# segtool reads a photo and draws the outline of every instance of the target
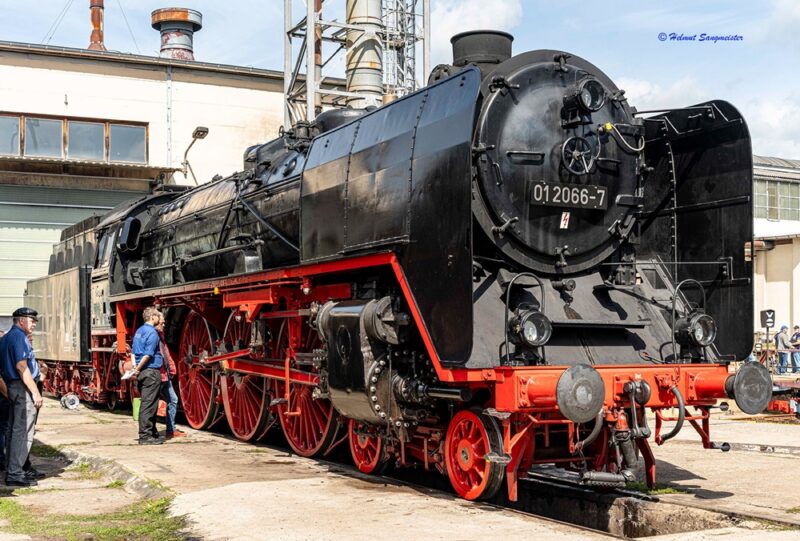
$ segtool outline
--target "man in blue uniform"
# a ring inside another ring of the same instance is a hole
[[[23,468],[28,458],[33,441],[34,430],[38,409],[42,406],[43,401],[36,382],[39,376],[39,370],[28,335],[32,333],[38,320],[38,313],[30,308],[24,307],[17,310],[12,314],[14,325],[0,342],[0,365],[3,379],[6,385],[11,408],[6,446],[6,485],[11,486],[36,486],[35,476],[27,475]]]
[[[164,440],[159,437],[156,426],[157,407],[161,388],[161,371],[164,361],[160,347],[160,338],[156,326],[160,322],[161,314],[155,307],[147,307],[143,312],[144,323],[135,333],[132,344],[132,353],[134,357],[134,375],[137,379],[137,385],[140,396],[139,425],[139,445],[162,444]]]

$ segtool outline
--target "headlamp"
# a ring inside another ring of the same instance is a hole
[[[588,112],[593,112],[597,111],[603,107],[606,96],[605,90],[600,82],[592,78],[588,78],[579,83],[578,88],[578,102],[581,108]]]
[[[705,347],[711,344],[715,340],[717,332],[717,327],[715,322],[711,316],[702,312],[694,312],[688,316],[680,319],[675,323],[675,331],[676,339],[681,345],[686,346]]]
[[[514,343],[534,347],[542,346],[549,340],[552,334],[552,325],[549,319],[543,314],[536,310],[527,310],[516,317],[509,322],[509,330],[511,338]]]

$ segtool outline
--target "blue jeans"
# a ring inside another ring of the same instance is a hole
[[[800,372],[800,352],[793,352],[791,357],[792,371],[793,373],[797,373]]]
[[[789,352],[779,352],[779,361],[776,370],[777,374],[783,374],[787,373],[788,368],[789,356]]]
[[[161,398],[167,403],[166,426],[166,434],[172,434],[175,430],[175,421],[178,401],[178,397],[174,389],[170,380],[165,381],[167,382],[162,382],[161,393]]]

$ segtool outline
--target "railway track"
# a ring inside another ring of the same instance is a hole
[[[535,518],[593,533],[599,533],[618,539],[645,538],[660,535],[699,531],[740,526],[749,519],[770,522],[762,517],[749,517],[665,502],[657,496],[626,489],[612,489],[602,493],[577,484],[577,476],[550,466],[531,471],[528,478],[520,480],[518,502],[508,502],[504,488],[494,499],[472,503],[477,506],[508,510]],[[456,498],[445,476],[434,475],[421,469],[405,468],[390,468],[383,475],[367,477],[382,479],[389,483],[404,485],[426,493]],[[358,477],[365,477],[351,463],[348,454],[337,448],[328,457],[313,459],[331,467],[333,472]],[[289,451],[288,446],[279,442],[279,438],[268,438],[267,445]]]

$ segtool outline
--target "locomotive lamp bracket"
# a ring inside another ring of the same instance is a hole
[[[559,268],[565,268],[568,264],[565,257],[571,255],[571,250],[570,252],[569,246],[565,245],[562,247],[556,247],[554,250],[554,254],[558,256],[560,260],[555,263],[555,266]]]
[[[489,91],[493,93],[498,90],[501,90],[501,95],[507,94],[509,90],[517,89],[521,88],[519,84],[510,84],[507,78],[501,75],[498,75],[493,77],[489,85]]]
[[[519,221],[519,217],[508,218],[501,226],[492,226],[492,232],[501,236],[516,222]]]
[[[569,71],[567,67],[567,60],[572,56],[567,54],[559,54],[554,56],[554,62],[557,64],[555,68],[557,70],[565,73]]]

